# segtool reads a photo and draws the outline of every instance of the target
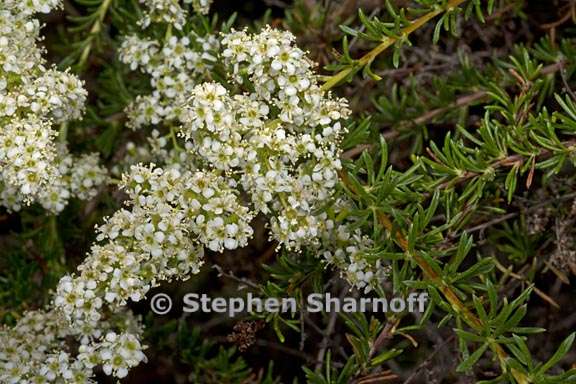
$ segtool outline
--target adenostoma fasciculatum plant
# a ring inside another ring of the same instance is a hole
[[[543,4],[520,0],[312,1],[239,3],[165,0],[5,0],[0,8],[0,198],[3,214],[0,218],[0,383],[144,382],[147,372],[168,372],[150,382],[469,383],[575,383],[573,276],[576,272],[576,177],[576,96],[573,91],[575,2],[556,0]],[[293,296],[300,304],[297,313],[247,314],[243,319],[178,315],[162,319],[137,305],[158,290],[194,290],[227,297],[240,286],[267,298]],[[406,297],[417,291],[427,291],[430,300],[423,313],[309,313],[303,305],[306,295],[316,292],[358,297]]]

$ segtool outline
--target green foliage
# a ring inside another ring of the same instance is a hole
[[[176,351],[177,362],[193,367],[186,380],[193,382],[212,383],[240,383],[253,377],[253,372],[234,347],[226,348],[222,346],[218,347],[215,342],[203,338],[198,328],[191,328],[182,321],[171,320],[162,325],[158,325],[150,329],[148,338],[153,342],[157,353],[172,353]],[[265,376],[259,381],[264,384],[271,384],[276,383],[272,376],[273,363],[271,361]]]

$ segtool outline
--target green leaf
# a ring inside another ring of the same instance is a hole
[[[576,332],[573,332],[564,340],[558,349],[552,357],[544,364],[538,369],[538,375],[546,372],[556,365],[568,352],[572,346],[573,343],[576,336]]]
[[[386,361],[398,356],[403,353],[403,349],[397,349],[393,348],[380,354],[372,359],[370,363],[370,365],[374,367],[380,365]]]
[[[488,343],[484,343],[475,351],[457,366],[456,371],[459,372],[465,372],[470,370],[473,365],[477,362],[484,353],[488,347],[489,345]]]

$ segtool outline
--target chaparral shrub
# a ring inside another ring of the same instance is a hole
[[[576,383],[575,317],[576,233],[576,2],[572,0],[529,1],[525,0],[252,0],[244,2],[196,0],[2,0],[0,14],[0,383],[414,383]],[[190,293],[223,301],[240,297],[293,300],[293,310],[232,311],[187,306]],[[388,311],[314,310],[308,305],[311,295],[349,303],[388,298]],[[426,293],[426,305],[414,311],[415,296]],[[158,297],[173,302],[163,312],[154,306]],[[397,307],[401,298],[411,305]]]

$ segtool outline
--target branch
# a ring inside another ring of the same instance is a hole
[[[517,166],[517,164],[521,164],[525,159],[524,155],[514,154],[498,160],[488,166],[495,170],[500,168]],[[480,175],[480,173],[466,171],[463,175],[451,180],[439,184],[436,188],[443,189],[460,184],[465,181]],[[545,158],[553,154],[552,150],[548,149],[543,149],[536,157],[539,159]],[[568,150],[572,150],[569,148],[576,146],[576,140],[570,140],[560,143]],[[429,198],[433,194],[427,192],[422,194],[425,199]]]
[[[387,131],[382,134],[383,138],[387,141],[397,138],[401,133],[399,128],[407,128],[422,125],[430,121],[436,117],[442,115],[455,109],[468,106],[476,102],[484,99],[488,94],[486,90],[481,90],[469,94],[458,97],[454,102],[445,107],[437,108],[429,111],[414,119],[401,123],[398,128]],[[357,157],[365,150],[369,150],[374,148],[375,144],[360,144],[349,150],[344,152],[341,156],[342,159],[352,159]],[[565,67],[566,62],[562,60],[556,63],[543,67],[541,71],[541,75],[549,75],[561,70]]]
[[[426,279],[435,285],[444,296],[456,313],[461,315],[464,321],[473,329],[481,333],[485,327],[483,321],[474,314],[470,310],[460,299],[449,284],[439,275],[425,259],[416,252],[409,251],[409,244],[405,236],[399,230],[395,229],[389,217],[384,212],[377,212],[378,220],[394,238],[396,242],[405,253],[408,259],[414,261],[422,271]],[[503,371],[507,371],[507,367],[506,363],[509,357],[505,350],[498,344],[494,340],[489,343],[491,349],[498,358],[501,367]],[[521,372],[512,367],[511,372],[513,376],[519,384],[526,384],[530,383],[529,379]],[[354,187],[349,181],[347,173],[341,170],[340,175],[341,180],[350,190],[355,191]]]
[[[402,29],[399,37],[392,37],[388,36],[384,38],[380,44],[359,59],[352,65],[327,79],[326,83],[320,88],[324,91],[327,91],[337,85],[349,75],[371,63],[378,55],[394,44],[399,40],[405,38],[424,25],[429,21],[444,12],[449,11],[457,7],[467,0],[450,0],[445,8],[439,8],[424,15],[413,21],[406,27]]]
[[[112,2],[112,0],[104,0],[97,10],[97,16],[96,20],[91,28],[89,38],[86,45],[83,50],[78,63],[78,67],[81,68],[85,65],[88,58],[90,54],[92,48],[92,44],[95,37],[100,32],[102,28],[102,24],[105,17]]]

